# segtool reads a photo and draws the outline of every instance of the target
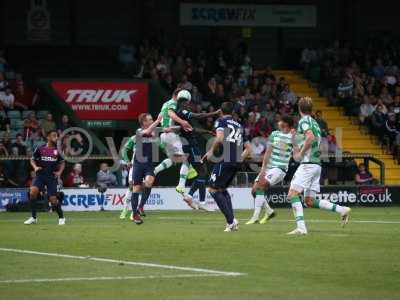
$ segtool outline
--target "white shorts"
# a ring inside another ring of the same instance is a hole
[[[320,192],[320,184],[321,166],[317,164],[300,164],[293,177],[291,183],[290,188],[299,192],[304,192],[305,196],[312,191],[317,193]]]
[[[281,182],[282,182],[286,175],[286,174],[282,169],[278,168],[272,168],[266,170],[265,178],[267,182],[268,182],[270,186],[273,186]],[[258,181],[258,177],[257,175],[256,181]]]
[[[164,147],[166,153],[168,157],[171,157],[175,155],[184,155],[184,153],[182,147],[182,143],[179,137],[176,133],[172,132],[168,132],[170,133],[162,133],[160,136],[161,142]]]

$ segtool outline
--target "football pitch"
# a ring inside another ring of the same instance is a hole
[[[0,213],[0,299],[191,299],[399,299],[400,291],[400,207],[386,208],[354,208],[348,227],[341,228],[336,214],[314,209],[305,209],[305,215],[309,231],[309,236],[286,236],[294,226],[291,209],[277,209],[278,216],[266,225],[243,225],[251,215],[251,211],[239,211],[235,213],[241,224],[239,232],[225,233],[223,216],[218,212],[210,213],[193,211],[171,212],[148,212],[143,225],[138,226],[127,220],[119,220],[119,212],[66,213],[67,226],[56,226],[57,218],[55,214],[39,213],[39,224],[30,226],[22,225],[28,213]]]

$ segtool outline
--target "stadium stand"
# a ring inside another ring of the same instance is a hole
[[[302,76],[295,72],[291,72],[292,79],[296,81],[299,93],[312,93],[328,113],[326,115],[331,125],[343,128],[343,148],[352,152],[367,152],[373,154],[385,163],[386,175],[386,184],[393,184],[398,183],[400,179],[400,171],[398,167],[399,155],[400,120],[400,103],[399,70],[397,66],[399,59],[397,54],[398,44],[395,39],[372,39],[366,41],[364,46],[360,50],[349,44],[341,45],[337,40],[329,47],[317,50],[310,48],[303,49],[301,60],[305,71],[305,75],[310,81],[318,84],[318,90],[308,82],[301,79]],[[372,167],[371,172],[376,176],[379,171],[377,167]]]

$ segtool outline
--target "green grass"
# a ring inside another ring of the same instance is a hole
[[[224,223],[222,215],[218,213],[180,212],[149,212],[143,225],[137,226],[127,221],[118,220],[118,212],[66,213],[67,224],[64,228],[56,225],[56,214],[39,214],[40,225],[26,226],[21,223],[29,216],[25,213],[0,213],[0,247],[85,256],[101,257],[128,261],[145,262],[245,273],[244,276],[172,278],[177,275],[194,275],[199,274],[191,271],[171,270],[97,261],[50,257],[0,251],[0,281],[39,278],[58,278],[134,276],[154,276],[141,279],[94,281],[0,283],[0,299],[155,299],[378,299],[399,299],[400,291],[400,208],[354,208],[352,216],[353,222],[343,229],[338,225],[338,216],[332,213],[312,209],[304,211],[310,234],[304,237],[291,237],[285,235],[293,226],[291,209],[279,209],[277,218],[267,225],[246,226],[242,220],[240,231],[233,233],[223,233]],[[252,212],[239,210],[237,217],[241,220],[248,218]],[[376,221],[385,221],[390,223],[362,223],[361,220]]]

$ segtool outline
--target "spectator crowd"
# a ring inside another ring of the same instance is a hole
[[[346,115],[357,117],[360,124],[366,126],[371,134],[376,135],[381,143],[385,145],[390,152],[399,159],[400,154],[400,41],[384,36],[368,40],[359,49],[349,43],[342,44],[337,40],[328,47],[313,48],[309,47],[302,50],[301,63],[304,68],[307,77],[314,81],[319,82],[320,92],[329,98],[330,104],[343,106]]]

